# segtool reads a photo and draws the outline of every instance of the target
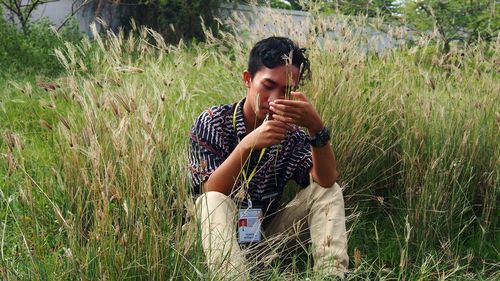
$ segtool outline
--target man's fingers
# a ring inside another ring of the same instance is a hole
[[[271,133],[281,135],[285,135],[287,134],[287,130],[286,129],[281,127],[276,127],[278,128],[273,128],[271,132],[270,130]]]
[[[291,92],[291,95],[295,97],[299,100],[302,101],[307,102],[307,97],[306,99],[305,95],[300,92]]]
[[[308,101],[298,100],[292,100],[280,99],[276,99],[270,103],[271,106],[276,105],[281,105],[288,106],[294,108],[303,106]]]
[[[275,114],[272,115],[273,120],[274,119],[285,123],[294,124],[298,121],[296,120],[300,120],[302,119],[302,115],[300,113],[294,112],[286,112],[278,110],[275,111],[273,110]]]
[[[282,116],[283,115],[274,114],[273,117],[276,120],[280,121],[285,124],[287,125],[287,129],[289,130],[293,130],[293,127],[289,124],[295,123],[295,119],[294,118]]]
[[[291,105],[279,104],[275,103],[271,105],[270,104],[270,109],[275,113],[281,115],[289,117],[297,117],[303,110],[303,104],[297,104]]]
[[[286,133],[270,132],[264,136],[263,143],[265,147],[281,143],[282,140],[286,138]]]
[[[294,129],[292,125],[288,122],[284,121],[283,117],[275,114],[273,114],[273,120],[268,121],[270,126],[271,126],[274,128],[280,128],[284,129],[284,132],[286,132]],[[275,116],[279,118],[274,118]]]
[[[289,122],[278,120],[279,121],[280,121],[279,127],[280,126],[285,129],[285,132],[292,130],[293,130],[293,128],[292,124],[289,123],[291,122]]]

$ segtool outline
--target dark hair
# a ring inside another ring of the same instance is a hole
[[[253,79],[256,73],[256,72],[264,66],[268,68],[273,68],[277,66],[286,64],[286,60],[291,54],[291,64],[297,67],[302,71],[299,74],[299,81],[303,78],[309,78],[310,74],[310,63],[305,53],[306,49],[304,48],[299,48],[291,39],[284,37],[277,37],[273,36],[262,40],[255,44],[250,53],[247,71],[248,70]]]

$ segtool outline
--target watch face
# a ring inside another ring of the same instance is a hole
[[[329,131],[326,127],[319,132],[310,140],[310,144],[314,147],[322,147],[327,144],[330,139],[330,136]]]
[[[322,147],[329,141],[326,141],[322,139],[316,139],[316,140],[312,142],[312,145],[315,147]]]
[[[327,144],[328,140],[322,139],[320,141],[319,139],[317,145],[320,147],[322,147]]]

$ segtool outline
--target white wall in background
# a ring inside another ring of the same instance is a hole
[[[223,5],[220,10],[220,16],[222,20],[235,25],[239,30],[240,36],[252,42],[271,35],[278,35],[291,37],[302,45],[312,42],[307,42],[314,20],[312,16],[307,12],[240,5]],[[73,10],[82,4],[81,0],[60,0],[41,5],[33,14],[32,19],[37,20],[43,17],[49,18],[57,28]],[[379,53],[402,44],[404,40],[394,38],[391,34],[377,30],[368,26],[356,28],[356,32],[367,38],[361,47],[364,50],[373,50]],[[313,43],[322,44],[328,39],[342,40],[342,29],[347,26],[347,22],[338,17],[331,17],[324,28],[325,32]],[[120,14],[135,6],[123,6],[108,3],[101,16],[114,31],[120,24]],[[90,35],[89,25],[94,21],[96,5],[96,0],[92,0],[76,14],[81,30]],[[244,30],[239,27],[251,27]],[[4,15],[6,12],[4,7]]]
[[[323,29],[324,32],[320,32],[315,42],[308,42],[313,27],[317,26],[314,22],[314,18],[308,12],[266,8],[264,7],[252,7],[241,5],[224,5],[221,10],[221,18],[225,21],[236,26],[239,35],[253,43],[258,40],[272,35],[283,36],[287,36],[300,43],[298,45],[321,44],[334,38],[337,42],[341,42],[343,37],[342,32],[344,28],[350,29],[346,20],[341,17],[335,16],[329,17]],[[394,48],[404,43],[404,40],[397,38],[389,33],[381,31],[369,26],[357,27],[354,31],[357,35],[364,38],[364,42],[360,45],[360,49],[364,51],[370,50],[381,53],[388,49]],[[385,25],[384,29],[390,29],[390,26]]]

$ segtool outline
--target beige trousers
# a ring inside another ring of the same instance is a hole
[[[290,203],[280,210],[264,230],[264,240],[258,248],[266,248],[258,259],[264,262],[269,261],[278,256],[278,249],[290,246],[292,242],[302,245],[301,243],[310,241],[312,245],[314,264],[314,271],[320,274],[343,276],[348,266],[347,243],[345,220],[344,202],[342,192],[338,184],[325,188],[313,182],[306,188],[301,190]],[[237,241],[236,230],[238,210],[236,205],[230,197],[218,192],[205,192],[196,201],[197,215],[201,228],[202,245],[211,273],[217,278],[244,280],[248,278],[251,265],[247,260],[245,250],[241,249]]]

